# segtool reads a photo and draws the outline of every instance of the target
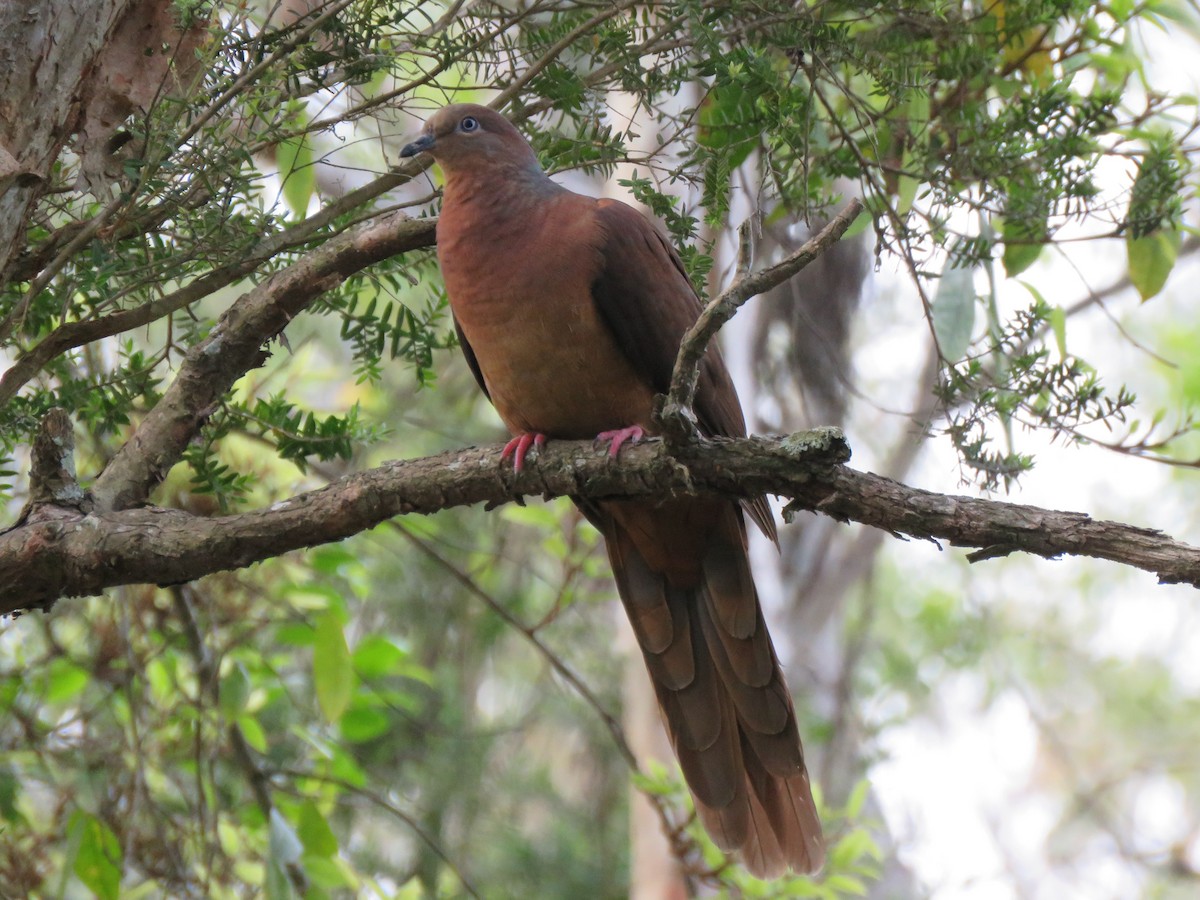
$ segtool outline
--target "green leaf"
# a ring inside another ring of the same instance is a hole
[[[14,772],[9,767],[0,767],[0,815],[9,822],[15,824],[22,824],[26,819],[17,808],[16,804],[19,793],[20,784]]]
[[[824,885],[840,895],[867,896],[867,889],[861,880],[852,876],[843,874],[833,874],[824,880]]]
[[[219,688],[219,705],[222,712],[227,718],[235,718],[244,710],[251,691],[251,682],[244,665],[240,662],[236,662],[221,680]]]
[[[1061,359],[1066,359],[1067,355],[1066,332],[1066,313],[1062,306],[1055,306],[1050,309],[1049,316],[1049,321],[1056,340],[1057,348]]]
[[[336,722],[346,710],[356,683],[350,652],[346,641],[340,616],[329,611],[317,619],[313,655],[313,679],[318,702],[322,712],[328,721]]]
[[[366,774],[351,755],[340,747],[332,747],[330,751],[330,774],[334,777],[360,788],[366,786],[367,782]]]
[[[307,135],[302,134],[280,142],[276,148],[276,159],[280,178],[283,182],[282,193],[288,206],[297,218],[306,218],[315,185],[316,170],[313,161],[312,149]],[[302,126],[308,122],[301,105],[296,104],[296,114],[292,121],[294,125]]]
[[[932,306],[932,322],[935,335],[943,357],[949,363],[957,362],[963,358],[970,341],[974,325],[976,298],[972,269],[951,265],[943,271]]]
[[[408,655],[406,651],[397,646],[394,642],[380,635],[371,635],[362,639],[357,645],[353,654],[354,669],[362,678],[377,678],[393,672]]]
[[[283,644],[299,647],[304,646],[312,646],[315,640],[315,633],[311,624],[304,622],[290,622],[279,626],[275,630],[276,639]]]
[[[1040,256],[1043,248],[1040,244],[1020,243],[1010,243],[1006,242],[1004,246],[1003,263],[1006,275],[1011,278],[1018,275],[1030,267]]]
[[[251,748],[260,753],[266,753],[268,749],[268,743],[265,732],[256,718],[250,715],[244,715],[237,718],[237,724],[241,730],[243,737]]]
[[[333,544],[318,548],[310,553],[309,560],[310,564],[314,570],[331,575],[337,574],[340,569],[344,566],[358,562],[359,558],[344,546],[340,544]]]
[[[330,857],[337,853],[339,848],[337,839],[327,821],[313,801],[309,800],[301,806],[297,831],[305,850],[309,854],[322,857]]]
[[[351,868],[342,860],[336,857],[325,857],[306,854],[302,860],[305,872],[309,878],[311,886],[322,888],[330,892],[346,889],[354,890],[359,887],[359,882]],[[328,894],[319,894],[314,897],[312,887],[304,900],[315,900]],[[344,891],[340,891],[333,896],[347,896]],[[360,896],[356,891],[348,896]],[[397,897],[402,895],[393,894],[389,896]]]
[[[336,606],[341,602],[341,597],[333,587],[327,585],[311,584],[303,585],[289,585],[282,591],[283,595],[296,610],[321,610]]]
[[[646,794],[660,796],[669,796],[678,794],[682,788],[676,775],[659,762],[650,760],[644,772],[632,772],[632,781],[635,788]]]
[[[921,183],[920,179],[902,173],[897,180],[897,191],[896,214],[903,217],[910,211],[915,200]]]
[[[869,782],[865,779],[858,782],[854,787],[846,803],[846,816],[852,819],[860,816],[864,807],[869,791]]]
[[[1176,231],[1159,231],[1140,237],[1126,239],[1130,279],[1145,302],[1160,292],[1175,264],[1180,244],[1180,234]]]
[[[363,743],[376,739],[384,734],[390,729],[391,723],[387,715],[377,709],[367,708],[347,710],[338,722],[343,739],[351,743]]]
[[[881,853],[878,846],[865,828],[855,828],[840,838],[830,851],[829,858],[829,866],[832,871],[840,871],[859,865],[864,858],[880,859]]]
[[[843,235],[842,240],[847,240],[852,238],[865,231],[871,224],[874,220],[873,216],[864,208],[847,229]]]
[[[115,834],[102,821],[87,813],[78,810],[72,817],[70,828],[73,838],[78,841],[73,869],[76,876],[101,900],[118,900],[122,865],[122,850]]]
[[[289,879],[285,871],[272,860],[266,867],[265,874],[264,896],[269,900],[292,900],[295,896]]]
[[[89,672],[61,657],[54,660],[49,669],[47,687],[44,699],[47,704],[60,704],[69,701],[83,691],[90,679]]]
[[[1048,223],[1049,205],[1041,195],[1029,197],[1012,196],[1008,198],[1008,207],[1001,225],[1001,234],[1004,244],[1003,263],[1006,274],[1011,279],[1027,269],[1040,257],[1044,243],[1050,239]]]

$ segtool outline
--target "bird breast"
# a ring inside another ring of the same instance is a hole
[[[604,262],[599,245],[600,233],[594,218],[594,201],[564,192],[560,202],[543,202],[522,214],[472,221],[469,208],[445,209],[439,227],[439,257],[452,310],[474,353],[492,401],[512,432],[539,432],[551,437],[587,438],[601,431],[637,424],[649,427],[654,392],[638,375],[597,312],[591,288]]]

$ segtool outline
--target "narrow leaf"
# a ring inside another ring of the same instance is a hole
[[[20,791],[20,784],[14,772],[9,767],[0,767],[0,816],[8,822],[19,825],[24,824],[26,817],[17,809],[17,802]],[[0,826],[1,833],[4,826]]]
[[[319,616],[316,624],[313,657],[313,677],[318,703],[327,720],[331,722],[337,721],[347,708],[355,685],[355,679],[350,652],[346,642],[340,617],[331,611]]]
[[[1058,351],[1061,359],[1066,359],[1067,355],[1066,332],[1066,317],[1065,310],[1060,306],[1055,306],[1050,309],[1049,319],[1056,341]]]
[[[858,818],[861,814],[866,802],[870,784],[865,778],[856,784],[851,792],[846,804],[846,816],[851,819]]]
[[[282,192],[284,199],[297,218],[302,218],[306,216],[315,185],[315,169],[312,152],[305,135],[282,141],[277,147],[277,159],[280,177],[283,183]]]
[[[932,306],[932,323],[938,345],[945,360],[951,364],[962,359],[969,344],[974,326],[976,299],[972,269],[950,265],[943,271]]]
[[[921,183],[919,179],[902,173],[897,180],[897,193],[896,214],[903,217],[911,210]]]
[[[316,805],[311,800],[305,802],[301,808],[297,830],[305,851],[309,854],[322,857],[330,857],[338,852],[338,841],[327,821]]]
[[[1159,231],[1140,237],[1131,237],[1126,241],[1130,279],[1145,302],[1160,292],[1175,264],[1180,244],[1180,234],[1175,231]]]
[[[233,718],[239,715],[245,707],[251,691],[251,685],[249,676],[245,667],[241,662],[236,662],[225,676],[221,679],[219,687],[219,706],[226,717]]]

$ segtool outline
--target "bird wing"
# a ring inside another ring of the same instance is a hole
[[[658,229],[638,211],[618,200],[597,200],[596,215],[601,235],[601,267],[592,287],[592,294],[601,318],[632,365],[657,393],[667,393],[673,368],[684,334],[700,316],[703,306],[674,247]],[[716,344],[711,344],[701,364],[693,408],[701,431],[708,436],[745,437],[747,428],[736,390]],[[746,501],[745,508],[767,537],[777,542],[775,523],[764,497]]]
[[[475,353],[468,340],[457,318],[452,316],[456,335],[465,360],[483,394],[491,401],[491,398]]]

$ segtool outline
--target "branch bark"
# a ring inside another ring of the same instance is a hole
[[[881,528],[895,535],[946,541],[953,545],[979,548],[970,558],[980,560],[1020,551],[1051,558],[1076,555],[1106,559],[1155,573],[1161,582],[1200,585],[1200,551],[1154,530],[1024,505],[927,492],[843,465],[850,452],[837,429],[819,429],[782,438],[701,441],[672,455],[658,439],[627,447],[617,463],[588,442],[553,442],[519,475],[501,461],[499,447],[475,448],[423,459],[393,462],[259,510],[209,519],[164,508],[83,511],[49,504],[33,510],[27,521],[0,535],[0,614],[51,605],[58,597],[92,595],[110,586],[135,583],[173,584],[193,580],[214,572],[243,567],[293,550],[343,539],[393,517],[479,503],[495,505],[529,496],[627,497],[714,494],[748,497],[767,492],[789,498],[789,514],[802,509]]]

